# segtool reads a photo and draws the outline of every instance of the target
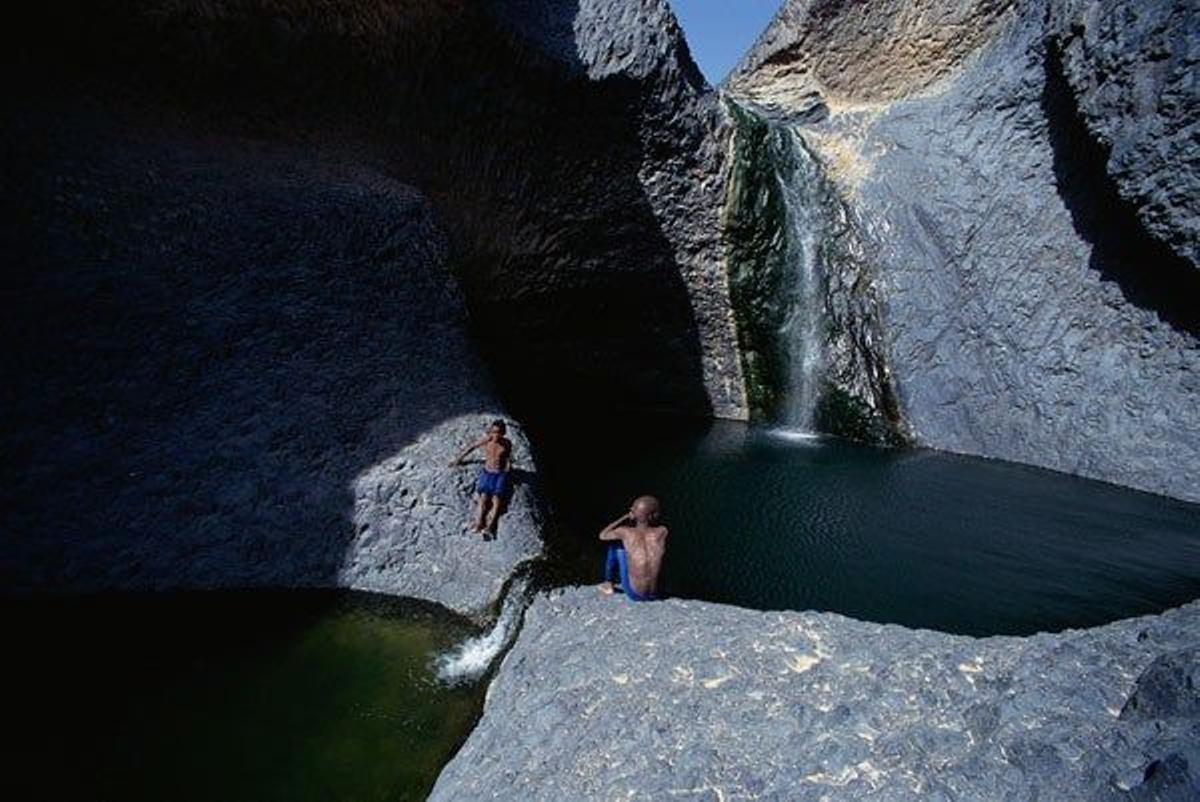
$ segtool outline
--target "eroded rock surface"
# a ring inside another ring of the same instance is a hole
[[[1200,602],[1154,617],[1133,619],[1085,631],[978,639],[859,622],[833,614],[750,611],[688,600],[636,605],[619,598],[601,598],[594,588],[576,588],[539,596],[526,614],[524,630],[493,681],[481,723],[440,777],[432,800],[739,799],[781,800],[854,799],[920,800],[1073,799],[1191,798],[1200,791],[1200,723],[1190,691],[1177,679],[1200,643]],[[1173,698],[1134,717],[1121,713],[1129,699]]]
[[[2,476],[4,590],[159,589],[177,587],[338,585],[426,598],[466,613],[484,610],[516,564],[540,552],[539,524],[528,485],[520,487],[494,543],[463,531],[472,510],[471,473],[446,464],[500,412],[491,385],[467,337],[464,303],[447,267],[447,239],[423,196],[377,169],[332,153],[148,126],[91,110],[89,114],[25,120],[5,131],[17,157],[5,166],[6,185],[22,188],[1,233],[8,262],[4,347],[8,389],[3,401],[6,450]],[[531,473],[528,445],[516,429],[517,453]]]
[[[639,406],[740,416],[745,406],[718,235],[724,124],[665,0],[500,1],[90,1],[38,8],[3,32],[3,245],[14,266],[6,281],[5,357],[9,391],[2,402],[5,436],[5,587],[165,587],[217,584],[345,584],[433,598],[457,609],[478,609],[515,563],[538,550],[528,487],[520,488],[498,542],[484,545],[458,531],[469,514],[469,475],[442,473],[442,440],[461,438],[496,411],[501,390],[510,407],[576,415],[585,406]]]
[[[1193,4],[1168,0],[1147,4],[938,1],[858,3],[790,2],[729,82],[727,92],[768,119],[794,125],[840,191],[872,266],[882,301],[879,361],[887,365],[910,437],[935,448],[1025,462],[1192,500],[1200,499],[1200,278],[1194,265],[1200,157],[1194,133],[1200,101],[1194,89],[1198,16]]]

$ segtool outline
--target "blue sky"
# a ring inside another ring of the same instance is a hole
[[[686,34],[692,56],[710,83],[714,85],[720,82],[737,63],[765,28],[782,3],[782,0],[670,0],[671,5]]]

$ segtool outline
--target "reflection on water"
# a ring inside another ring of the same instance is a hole
[[[671,534],[663,583],[670,594],[761,608],[830,610],[861,618],[968,634],[1023,633],[1091,625],[1173,606],[1200,596],[1200,506],[1020,465],[921,451],[892,451],[725,422],[680,429],[660,422],[614,421],[567,434],[548,430],[537,433],[541,471],[556,518],[552,547],[558,582],[597,582],[601,553],[594,534],[641,492],[661,496]]]
[[[461,620],[427,606],[363,594],[282,591],[247,593],[200,593],[6,601],[6,662],[19,692],[7,715],[10,730],[21,734],[8,781],[34,789],[10,799],[217,800],[423,800],[439,770],[465,738],[479,714],[482,690],[477,684],[450,689],[434,677],[433,657],[477,631]]]

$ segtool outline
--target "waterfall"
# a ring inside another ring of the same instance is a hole
[[[526,576],[521,576],[513,580],[503,603],[500,614],[490,630],[478,636],[470,638],[438,657],[435,664],[438,678],[444,683],[451,686],[467,684],[476,681],[486,673],[494,661],[510,644],[515,635],[522,615],[529,602],[529,592],[530,579]]]
[[[773,130],[773,148],[775,152],[776,178],[785,208],[786,263],[790,272],[785,316],[779,330],[780,342],[784,350],[786,383],[782,407],[782,424],[791,431],[810,433],[816,430],[816,413],[823,386],[825,338],[823,240],[826,235],[825,200],[821,176],[817,165],[796,129],[780,125]]]

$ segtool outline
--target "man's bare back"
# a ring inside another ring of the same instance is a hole
[[[615,532],[624,545],[627,554],[629,582],[636,593],[643,596],[657,595],[657,583],[665,551],[668,529],[664,526],[643,527],[619,527]]]
[[[625,549],[629,587],[623,589],[628,593],[632,592],[631,597],[654,598],[658,593],[658,579],[665,553],[668,528],[657,523],[659,508],[658,500],[645,495],[635,501],[629,513],[611,524],[599,534],[602,541],[620,541]],[[611,584],[605,590],[611,592]]]

